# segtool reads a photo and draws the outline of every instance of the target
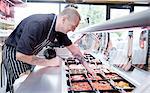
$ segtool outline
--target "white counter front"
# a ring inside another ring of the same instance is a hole
[[[66,87],[64,83],[62,83],[67,81],[62,79],[66,79],[62,77],[64,77],[64,71],[63,66],[57,67],[46,67],[36,66],[34,70],[24,81],[15,92],[16,93],[67,93],[65,92],[66,90],[62,87]]]

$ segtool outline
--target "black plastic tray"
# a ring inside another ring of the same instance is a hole
[[[72,90],[68,91],[68,93],[97,93],[94,91],[70,91]]]
[[[101,74],[97,73],[96,75],[102,79],[95,79],[98,80],[105,80]],[[86,74],[86,75],[89,81],[90,80],[96,80],[91,78],[93,77],[90,78],[90,74]]]
[[[92,58],[95,59],[95,57],[94,57],[90,54],[84,54],[84,56],[88,58]]]
[[[95,89],[96,90],[100,92],[101,93],[119,93],[119,91],[112,86],[107,80],[93,80],[89,83],[94,82],[107,82],[111,87],[111,89]],[[94,86],[92,84],[93,90],[94,88]]]
[[[124,79],[122,80],[114,80],[114,82],[118,82],[122,81],[128,83],[130,88],[127,88],[123,87],[122,89],[126,91],[131,91],[135,89],[135,86],[126,80]],[[116,86],[115,85],[115,87],[116,87]]]
[[[88,72],[84,69],[69,69],[69,73],[72,74],[83,74]]]
[[[70,92],[74,91],[72,92],[77,93],[81,93],[85,92],[90,93],[94,93],[95,89],[94,91],[91,85],[88,81],[89,80],[83,80],[77,81],[67,80],[67,84],[70,88]],[[75,90],[71,88],[73,88],[72,84],[75,83],[82,83],[80,82],[84,82],[88,83],[91,89],[92,90]]]
[[[117,76],[119,78],[111,78],[103,77],[106,79],[119,80],[123,80],[123,78],[119,75],[116,73],[105,73],[106,77],[108,75],[112,75],[112,74]]]
[[[80,81],[87,80],[87,78],[85,74],[67,74],[69,75],[65,75],[72,81]],[[81,75],[84,79],[83,80],[79,79],[75,80],[72,79],[73,76],[80,76]]]

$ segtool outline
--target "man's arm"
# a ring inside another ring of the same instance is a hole
[[[95,76],[95,74],[93,70],[89,67],[87,62],[85,61],[84,57],[80,51],[80,49],[73,44],[69,45],[71,46],[67,46],[67,50],[68,48],[69,50],[73,55],[73,56],[77,58],[81,63],[88,71],[90,73],[94,76]]]
[[[51,58],[53,59],[48,60],[44,58],[40,58],[34,55],[26,55],[22,53],[18,52],[16,54],[16,59],[20,61],[22,61],[29,64],[34,65],[47,66],[59,66],[60,65],[60,61],[59,57]]]

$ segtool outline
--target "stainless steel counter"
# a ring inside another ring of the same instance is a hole
[[[66,81],[64,77],[65,76],[64,73],[64,69],[63,67],[65,66],[62,66],[63,64],[59,67],[46,67],[36,66],[34,70],[26,79],[19,87],[15,92],[16,93],[68,93],[66,92],[67,90],[63,87],[67,87],[66,86],[64,82],[66,82]]]

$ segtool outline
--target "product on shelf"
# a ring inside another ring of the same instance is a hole
[[[74,58],[70,59],[72,58],[66,60],[68,64],[69,63],[75,63],[75,59]]]
[[[112,73],[107,69],[100,69],[105,73]]]
[[[85,58],[87,62],[94,63],[94,59],[96,59],[90,54],[85,54],[85,57],[83,58]]]
[[[68,80],[70,80],[70,87],[68,91],[75,91],[75,93],[77,92],[77,93],[81,91],[82,92],[86,92],[94,91],[96,90],[92,90],[95,89],[99,91],[103,91],[102,93],[108,92],[111,93],[118,93],[116,89],[113,88],[114,85],[114,87],[119,88],[121,88],[129,90],[133,90],[134,86],[132,88],[132,85],[126,81],[119,81],[122,80],[122,77],[121,77],[110,68],[107,66],[100,64],[97,63],[99,62],[95,59],[92,59],[92,62],[91,59],[93,57],[89,58],[86,57],[85,59],[89,62],[89,67],[93,69],[97,75],[94,79],[90,74],[87,74],[87,71],[82,64],[75,62],[78,61],[74,58],[68,58],[66,63],[65,61],[66,68],[66,72],[67,70],[69,73],[67,77],[68,77]],[[113,86],[112,86],[108,83],[110,82],[103,80],[105,79],[111,79],[116,80],[113,82],[115,82]]]
[[[83,54],[87,57],[93,57],[94,58],[91,54]]]
[[[93,63],[101,63],[98,59],[94,59],[90,61]]]
[[[72,57],[68,57],[67,60],[67,61],[70,60],[74,61],[76,59]]]
[[[97,68],[102,70],[106,70],[111,69],[106,66],[101,64],[100,64],[96,66],[98,67]]]
[[[115,85],[116,87],[128,89],[131,88],[129,85],[130,84],[124,81],[118,81],[120,82],[115,82]]]
[[[72,74],[83,74],[88,72],[84,69],[71,69],[70,72]]]
[[[103,79],[99,76],[97,76],[94,78],[89,74],[87,75],[89,80],[101,80]]]
[[[65,63],[74,63],[75,65],[75,61],[69,60]]]
[[[110,84],[106,81],[94,81],[96,82],[92,82],[92,86],[97,90],[112,90],[112,88]]]
[[[106,79],[121,79],[121,77],[114,73],[108,73],[104,76],[106,76]]]
[[[70,79],[73,80],[85,80],[86,78],[82,75],[72,75]]]
[[[70,64],[69,67],[69,69],[84,69],[84,68],[81,64],[75,65],[77,64]]]
[[[73,82],[72,85],[72,90],[77,91],[78,91],[91,90],[92,90],[92,89],[89,84],[88,82]]]
[[[89,67],[93,69],[96,69],[97,68],[95,64],[89,64]]]
[[[95,74],[96,73],[100,73],[100,70],[98,69],[94,69]]]
[[[110,74],[111,73],[115,73],[116,72],[112,69],[109,69]]]

